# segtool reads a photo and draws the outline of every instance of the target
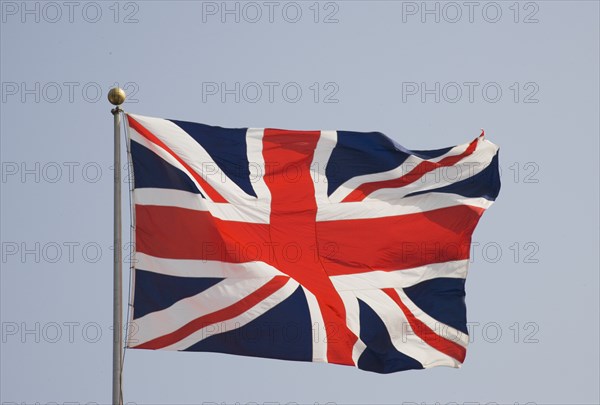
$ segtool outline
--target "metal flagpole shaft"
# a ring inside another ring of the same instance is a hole
[[[120,112],[122,111],[119,107],[125,100],[125,92],[119,88],[112,88],[108,94],[108,98],[111,103],[117,107],[111,110],[114,117],[114,217],[113,229],[114,231],[113,252],[113,346],[112,389],[112,405],[122,405],[122,399],[121,380],[122,360],[123,341],[122,330],[122,260],[121,249],[122,243],[121,230],[122,226],[121,219],[121,172],[120,149],[120,131],[121,117]]]

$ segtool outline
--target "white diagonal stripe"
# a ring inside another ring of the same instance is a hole
[[[438,366],[460,367],[460,362],[453,358],[431,347],[415,334],[410,325],[408,320],[395,302],[387,294],[380,290],[363,290],[359,291],[355,291],[356,296],[370,306],[381,319],[385,325],[391,339],[392,343],[397,350],[413,358],[421,363],[424,368],[428,368]],[[366,350],[369,350],[368,345]]]
[[[401,300],[415,317],[421,321],[431,329],[435,333],[439,336],[456,343],[466,348],[469,342],[469,336],[466,334],[448,325],[433,318],[423,311],[415,304],[410,299],[402,289],[395,289]]]
[[[132,117],[151,132],[167,146],[230,203],[242,203],[249,200],[255,199],[246,193],[232,180],[223,173],[207,151],[193,138],[181,128],[169,120],[130,114]]]
[[[261,278],[237,279],[239,278],[226,279],[196,295],[180,300],[168,308],[163,310],[150,313],[133,321],[136,326],[137,332],[132,335],[128,343],[128,347],[136,346],[177,330],[195,319],[232,305],[257,290],[273,279],[269,276]]]
[[[211,336],[221,333],[227,332],[244,326],[251,322],[288,298],[295,292],[299,285],[295,280],[289,279],[285,285],[275,292],[243,313],[233,318],[212,325],[208,325],[177,342],[164,348],[164,350],[184,350],[198,342]]]
[[[433,170],[417,180],[400,188],[385,188],[379,189],[366,196],[365,201],[379,200],[390,201],[396,201],[411,193],[416,192],[429,190],[446,186],[472,177],[484,170],[491,162],[497,151],[497,146],[488,141],[484,141],[480,140],[476,150],[470,155],[465,157],[454,165],[441,167]],[[457,176],[452,178],[448,173],[451,170],[456,170]]]
[[[330,196],[331,202],[340,202],[355,189],[361,185],[366,183],[396,179],[408,173],[418,165],[426,160],[415,155],[411,155],[399,166],[389,171],[357,176],[350,179],[337,188],[335,192]],[[469,144],[468,143],[453,147],[446,153],[436,158],[427,160],[431,162],[438,162],[446,157],[459,155],[467,149]]]
[[[207,196],[205,191],[188,170],[185,166],[184,166],[168,152],[161,147],[151,142],[146,138],[139,134],[135,129],[130,127],[129,130],[130,139],[135,142],[148,149],[173,166],[177,168],[183,172],[205,196],[208,200],[209,197]]]

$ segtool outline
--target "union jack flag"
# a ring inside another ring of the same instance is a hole
[[[127,114],[134,183],[136,261],[132,291],[131,320],[136,327],[126,343],[129,348],[217,352],[289,360],[335,363],[381,373],[441,366],[461,367],[468,342],[464,286],[469,262],[471,236],[482,213],[490,206],[499,193],[498,148],[481,135],[467,144],[435,150],[408,150],[382,134],[341,131],[294,131],[275,129],[233,129]]]

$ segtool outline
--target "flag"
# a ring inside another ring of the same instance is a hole
[[[344,131],[295,131],[275,129],[234,129],[128,114],[127,121],[134,180],[135,259],[130,318],[133,326],[126,347],[140,349],[214,352],[279,359],[343,364],[378,373],[443,366],[460,367],[465,358],[468,339],[465,300],[465,280],[469,263],[471,236],[482,213],[491,205],[499,193],[498,147],[480,135],[469,143],[436,150],[408,150],[379,132],[364,133]]]

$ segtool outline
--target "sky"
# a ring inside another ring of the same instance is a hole
[[[599,404],[599,113],[599,2],[593,1],[404,2],[363,0],[322,2],[80,1],[66,2],[0,1],[1,266],[0,279],[1,327],[0,404],[109,403],[111,399],[112,330],[112,195],[113,123],[106,92],[117,83],[129,94],[123,109],[133,113],[232,127],[272,127],[292,129],[338,129],[382,132],[409,149],[435,149],[469,142],[484,128],[488,139],[500,146],[502,189],[496,203],[485,213],[474,234],[467,288],[468,321],[472,332],[466,361],[461,369],[441,368],[381,375],[335,365],[290,362],[216,354],[128,350],[125,355],[124,400],[136,404],[247,403],[532,404]],[[128,198],[123,193],[125,269],[129,266]]]

